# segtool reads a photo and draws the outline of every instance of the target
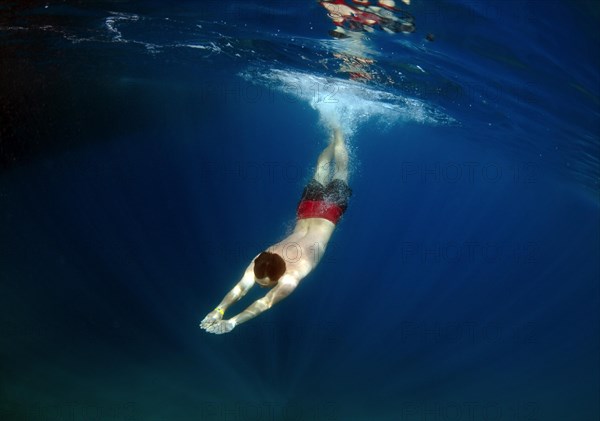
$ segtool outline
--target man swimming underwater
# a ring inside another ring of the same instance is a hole
[[[242,278],[224,298],[219,305],[202,320],[200,327],[211,333],[220,334],[229,332],[238,325],[247,321],[267,310],[293,292],[300,282],[304,278],[317,266],[335,229],[337,223],[347,208],[351,190],[347,183],[348,175],[348,154],[344,139],[340,130],[335,128],[330,144],[319,156],[314,177],[305,188],[297,208],[297,221],[293,233],[283,240],[260,253],[248,266]],[[224,314],[228,307],[242,298],[255,283],[266,288],[272,288],[264,297],[257,300],[242,312],[223,321]],[[334,163],[333,169],[331,165],[332,159]]]

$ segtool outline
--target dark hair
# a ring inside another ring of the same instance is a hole
[[[254,261],[254,273],[256,278],[261,280],[267,277],[269,278],[270,282],[265,284],[259,284],[262,286],[271,287],[276,285],[281,276],[286,272],[286,264],[282,257],[277,254],[268,252],[262,252]]]

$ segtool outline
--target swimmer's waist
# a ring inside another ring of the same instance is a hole
[[[321,200],[302,200],[297,207],[297,219],[318,218],[326,219],[336,224],[344,213],[344,209],[340,206],[334,203]]]

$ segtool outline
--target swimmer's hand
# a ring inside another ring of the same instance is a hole
[[[207,330],[208,328],[209,327],[218,322],[222,320],[223,314],[217,309],[216,309],[211,312],[201,321],[200,326],[203,329]]]
[[[214,323],[206,328],[205,329],[208,333],[220,334],[227,333],[231,331],[235,328],[236,322],[231,319],[227,320],[222,320]]]

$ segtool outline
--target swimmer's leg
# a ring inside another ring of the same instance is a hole
[[[334,144],[333,140],[323,151],[318,157],[317,166],[315,172],[314,179],[323,185],[326,185],[329,181],[331,169],[331,165],[330,163],[333,157],[334,151]]]
[[[333,146],[333,152],[335,165],[334,172],[332,179],[339,179],[347,183],[348,179],[348,164],[349,158],[347,149],[344,138],[342,133],[339,129],[334,131],[334,136],[333,143],[329,146]]]

